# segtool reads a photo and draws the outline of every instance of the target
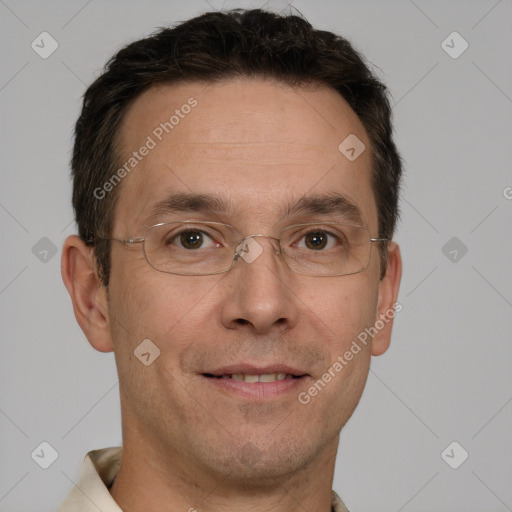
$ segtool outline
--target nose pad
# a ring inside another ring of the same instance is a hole
[[[263,247],[256,239],[257,237],[266,238],[270,238],[276,255],[279,256],[281,252],[279,241],[278,239],[269,235],[262,235],[256,234],[247,236],[237,247],[234,259],[237,261],[241,258],[245,260],[248,263],[253,263],[263,252]]]

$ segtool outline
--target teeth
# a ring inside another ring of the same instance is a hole
[[[248,382],[252,383],[261,382],[271,382],[283,380],[293,378],[293,376],[289,374],[283,373],[273,373],[269,374],[265,374],[255,375],[243,374],[223,375],[222,378],[227,379],[231,378],[238,381]]]

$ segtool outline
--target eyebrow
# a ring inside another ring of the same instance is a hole
[[[280,212],[283,218],[295,215],[306,214],[312,215],[317,214],[323,215],[334,214],[342,217],[344,221],[348,221],[358,225],[363,225],[361,210],[344,194],[337,192],[303,196],[293,203],[288,201]],[[151,210],[148,221],[152,221],[166,214],[175,213],[192,213],[224,214],[232,217],[237,213],[233,204],[227,196],[219,195],[184,193],[176,193],[155,204]]]
[[[284,216],[289,216],[295,214],[336,214],[342,216],[344,220],[352,222],[362,226],[362,217],[361,210],[347,197],[343,194],[334,192],[327,194],[318,194],[301,197],[298,201],[293,204],[289,204],[283,213]]]

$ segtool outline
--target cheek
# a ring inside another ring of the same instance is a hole
[[[304,306],[304,320],[314,324],[320,323],[324,338],[323,343],[328,346],[332,359],[344,353],[359,333],[374,323],[377,308],[378,290],[373,277],[370,273],[362,273],[352,276],[345,276],[324,281],[323,286],[317,286],[309,288],[304,288],[300,296]]]
[[[144,262],[126,266],[126,272],[117,279],[112,279],[112,297],[116,298],[110,309],[114,323],[120,323],[125,332],[118,333],[125,338],[127,336],[132,339],[131,345],[140,343],[143,339],[150,338],[163,352],[167,347],[169,338],[173,339],[173,352],[179,353],[181,345],[186,346],[207,330],[205,323],[211,316],[213,306],[210,293],[221,277],[213,276],[200,278],[189,276],[176,276],[155,271]]]
[[[308,302],[314,315],[321,315],[323,328],[321,332],[322,339],[316,340],[324,346],[329,355],[329,363],[320,379],[327,383],[318,394],[318,402],[312,407],[325,419],[327,432],[337,431],[347,422],[357,405],[363,392],[367,378],[371,359],[371,342],[363,343],[357,337],[374,323],[377,303],[377,293],[366,280],[360,278],[340,278],[339,286],[330,288],[322,293],[308,298]]]

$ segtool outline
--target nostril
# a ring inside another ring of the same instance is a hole
[[[249,321],[242,318],[240,318],[236,320],[237,323],[241,325],[246,325],[250,323]]]

